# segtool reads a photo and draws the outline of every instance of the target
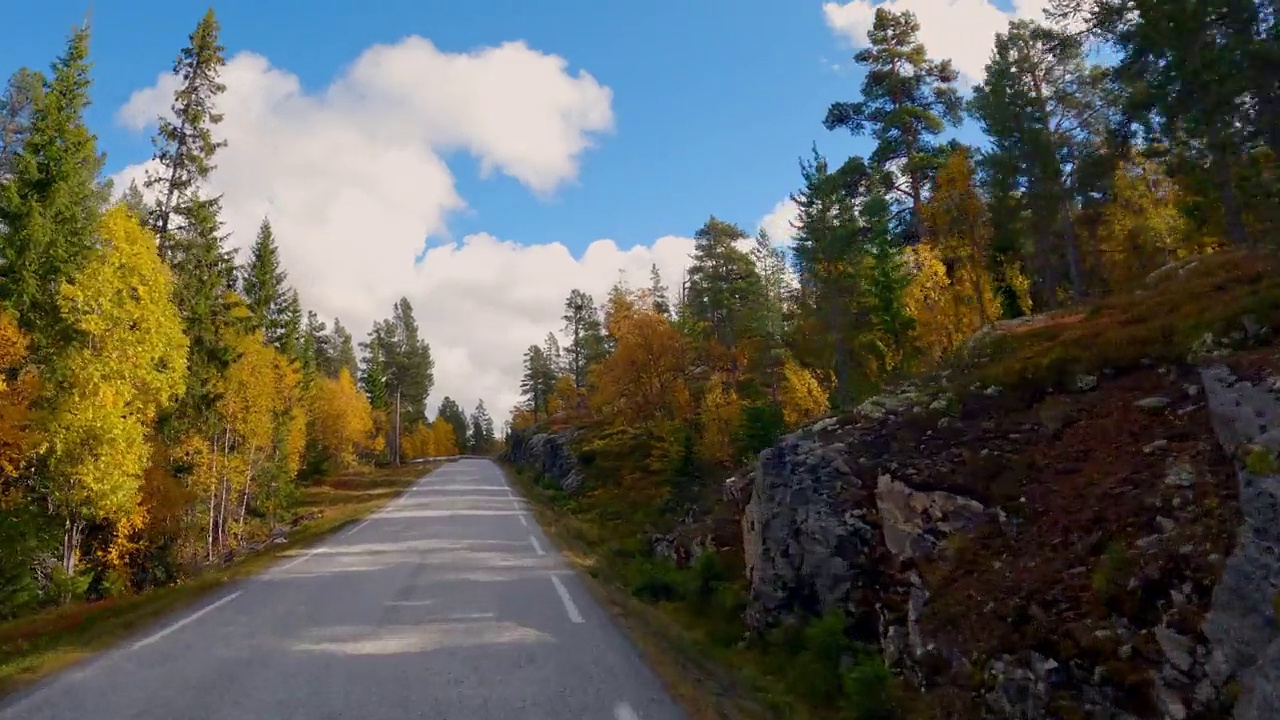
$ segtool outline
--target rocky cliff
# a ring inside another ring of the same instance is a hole
[[[542,432],[528,428],[513,431],[501,456],[504,461],[530,468],[537,473],[539,482],[553,482],[559,489],[570,493],[577,492],[584,481],[571,445],[576,434],[569,432]]]
[[[889,666],[929,695],[946,717],[1047,718],[1280,718],[1280,464],[1280,352],[1226,353],[1218,349],[1200,365],[1143,363],[1131,370],[1076,376],[1063,392],[1013,393],[994,386],[959,389],[945,375],[897,388],[844,417],[828,419],[788,436],[761,455],[753,472],[730,483],[729,495],[749,494],[742,521],[750,600],[747,621],[758,630],[838,609],[848,614],[859,640],[879,645]],[[1245,336],[1262,336],[1265,330],[1250,320]]]

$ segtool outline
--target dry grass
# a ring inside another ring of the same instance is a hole
[[[302,491],[298,514],[321,513],[294,529],[285,543],[266,546],[259,552],[239,558],[235,562],[206,571],[185,584],[153,590],[139,595],[90,603],[76,603],[0,624],[0,698],[111,646],[124,637],[161,616],[195,602],[226,583],[263,571],[281,554],[304,547],[363,518],[392,500],[435,465],[425,464],[353,472],[324,480]]]

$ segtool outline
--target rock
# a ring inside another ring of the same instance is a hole
[[[1143,452],[1146,454],[1150,454],[1165,449],[1169,446],[1168,440],[1162,439],[1151,442],[1143,447]]]
[[[1239,530],[1235,549],[1227,559],[1219,582],[1214,588],[1210,610],[1203,624],[1203,632],[1212,644],[1214,654],[1207,669],[1211,678],[1223,676],[1222,663],[1241,681],[1235,716],[1236,720],[1260,720],[1280,717],[1280,619],[1277,615],[1280,593],[1280,474],[1258,475],[1243,467],[1239,470],[1239,504],[1245,522]],[[1231,453],[1254,443],[1275,451],[1280,423],[1280,402],[1264,387],[1236,378],[1229,369],[1221,365],[1201,370],[1214,429],[1222,445]]]
[[[1166,534],[1173,532],[1176,528],[1176,523],[1171,519],[1161,516],[1157,516],[1155,520],[1161,531]]]
[[[1098,384],[1098,378],[1096,375],[1084,374],[1076,376],[1075,383],[1075,389],[1081,392],[1088,392],[1097,388]]]
[[[1166,627],[1161,626],[1154,629],[1156,639],[1168,663],[1179,671],[1184,673],[1190,671],[1193,661],[1192,652],[1192,643],[1189,639]]]
[[[1180,698],[1171,689],[1164,687],[1159,687],[1157,694],[1157,701],[1163,717],[1167,720],[1185,720],[1188,716],[1188,711]]]
[[[1249,314],[1241,317],[1241,322],[1244,327],[1246,337],[1251,340],[1260,338],[1268,332],[1269,328],[1262,324],[1255,315]]]
[[[880,517],[885,545],[891,553],[902,558],[926,557],[933,553],[941,537],[958,531],[975,529],[986,517],[986,508],[974,500],[944,492],[919,492],[887,475],[881,475],[877,481],[876,502]]]
[[[1140,399],[1134,403],[1135,407],[1146,410],[1155,410],[1162,409],[1168,406],[1171,402],[1169,398],[1161,396],[1154,396]]]
[[[753,476],[752,495],[742,517],[744,555],[749,591],[746,619],[750,627],[761,629],[797,615],[812,616],[843,606],[854,589],[872,585],[879,574],[869,565],[874,557],[877,533],[858,516],[844,513],[839,507],[840,474],[829,457],[815,451],[810,434],[803,431],[782,438],[777,446],[761,452]]]
[[[564,492],[575,493],[580,489],[584,479],[578,467],[577,461],[570,444],[574,436],[574,433],[540,433],[532,434],[526,431],[512,431],[512,436],[507,448],[503,454],[503,459],[516,464],[530,467],[538,472],[541,478],[552,479]]]
[[[1192,487],[1195,482],[1195,474],[1193,469],[1185,462],[1171,459],[1164,480],[1164,484],[1172,487],[1187,488]]]

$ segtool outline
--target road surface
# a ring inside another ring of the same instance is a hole
[[[308,550],[298,550],[261,575],[230,585],[193,607],[164,619],[111,650],[0,705],[1,720],[47,720],[90,717],[99,720],[297,720],[424,718],[436,720],[635,720],[673,720],[684,717],[629,642],[569,571],[492,461],[465,458],[438,468],[370,518]]]

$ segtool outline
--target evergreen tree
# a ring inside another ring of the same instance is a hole
[[[471,452],[478,453],[487,453],[492,450],[496,439],[493,419],[489,414],[483,400],[479,400],[470,420],[469,443]]]
[[[36,105],[44,91],[46,79],[42,73],[25,68],[21,68],[9,78],[0,99],[0,183],[3,183],[14,174],[14,164],[31,130],[32,117]]]
[[[660,314],[666,316],[670,317],[672,312],[667,286],[663,284],[660,272],[656,264],[651,264],[649,293],[653,304],[653,309]]]
[[[57,289],[62,282],[75,276],[94,247],[97,223],[106,199],[98,178],[104,158],[96,149],[96,138],[85,124],[84,113],[90,102],[89,28],[85,24],[70,36],[64,54],[54,62],[49,84],[37,93],[30,74],[19,79],[20,93],[34,97],[18,100],[17,117],[29,113],[29,125],[15,127],[9,143],[16,143],[7,180],[0,187],[0,258],[0,296],[32,339],[35,359],[44,360],[70,339],[71,330],[57,306]],[[15,102],[12,84],[9,102]]]
[[[407,298],[401,298],[395,307],[392,319],[395,343],[390,368],[394,387],[402,390],[403,412],[408,423],[426,422],[426,401],[434,383],[434,365],[429,346],[420,337],[412,306]]]
[[[345,368],[354,378],[359,372],[357,358],[353,341],[351,334],[341,323],[339,319],[335,318],[332,332],[331,347],[335,349],[334,360],[334,365],[327,374],[331,377],[337,377],[341,370]]]
[[[562,319],[564,323],[563,330],[569,342],[565,352],[566,371],[573,379],[575,386],[580,389],[585,388],[589,369],[604,356],[605,345],[602,324],[598,310],[592,297],[580,290],[574,289],[566,299],[564,312]]]
[[[890,186],[895,195],[908,200],[909,221],[904,223],[910,237],[921,237],[923,232],[921,216],[926,189],[944,154],[933,140],[949,125],[956,126],[961,122],[962,103],[956,85],[958,74],[949,60],[935,61],[928,58],[926,48],[918,39],[919,23],[914,14],[908,11],[896,13],[882,7],[876,10],[872,28],[868,33],[869,46],[855,55],[855,62],[868,69],[861,88],[862,99],[854,102],[835,102],[829,108],[823,124],[829,130],[844,128],[857,137],[869,134],[876,140],[876,147],[869,160],[874,167],[894,170],[903,180]]]
[[[193,422],[212,422],[218,394],[216,379],[228,368],[236,353],[227,341],[233,324],[230,299],[235,280],[235,268],[231,253],[223,247],[220,196],[206,197],[202,188],[214,168],[213,157],[225,143],[214,139],[213,129],[223,117],[213,109],[218,96],[226,89],[218,77],[225,62],[216,19],[211,8],[202,18],[173,65],[179,83],[171,109],[173,118],[160,117],[155,138],[157,171],[149,173],[144,186],[157,196],[148,221],[157,238],[160,252],[175,274],[175,300],[183,317],[186,333],[191,341],[188,390],[179,412]]]
[[[331,340],[327,332],[327,326],[314,311],[307,311],[305,323],[303,330],[302,351],[302,365],[307,374],[318,373],[328,376],[326,369],[334,367],[334,354],[330,344]]]
[[[130,184],[121,196],[120,202],[139,223],[145,224],[151,212],[150,205],[146,200],[140,188],[135,180],[131,180]]]
[[[304,334],[304,315],[299,295],[296,289],[291,288],[284,294],[279,312],[280,334],[278,348],[286,357],[302,362],[304,358],[305,345]]]
[[[550,401],[553,395],[556,379],[556,375],[543,349],[536,345],[530,345],[526,352],[524,359],[524,372],[521,385],[521,391],[528,408],[536,420],[547,417],[549,413]]]
[[[437,418],[446,421],[452,428],[460,452],[465,452],[472,446],[471,442],[475,438],[469,436],[468,420],[465,413],[457,402],[447,396],[441,400],[437,413]]]
[[[256,329],[261,330],[268,343],[283,351],[287,341],[287,305],[290,300],[290,290],[287,284],[287,274],[282,268],[273,230],[268,219],[264,217],[251,250],[249,262],[243,270],[242,290]]]
[[[764,293],[760,277],[751,258],[736,245],[748,237],[738,226],[712,217],[694,234],[695,246],[688,274],[687,306],[682,311],[700,326],[705,337],[727,350],[736,350],[744,339],[759,336],[760,310]]]

